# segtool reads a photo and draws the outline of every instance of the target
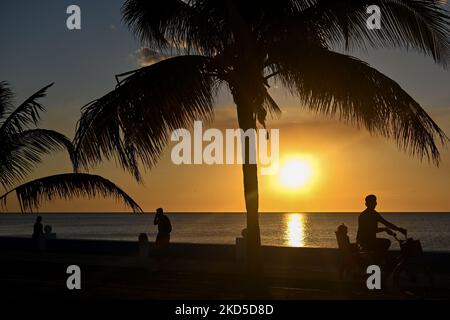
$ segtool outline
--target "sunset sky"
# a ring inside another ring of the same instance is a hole
[[[291,189],[279,182],[279,175],[260,177],[260,211],[285,211],[301,212],[322,211],[362,211],[364,196],[370,192],[379,196],[379,211],[450,211],[450,150],[442,148],[442,162],[440,168],[411,157],[396,148],[395,143],[380,137],[372,137],[366,132],[332,119],[310,113],[282,88],[274,85],[270,92],[284,111],[280,119],[268,119],[268,129],[280,128],[280,151],[282,163],[287,159],[306,159],[311,166],[310,177],[303,187]],[[58,130],[72,139],[82,106],[112,90],[115,85],[114,75],[138,68],[151,60],[121,21],[120,8],[123,0],[74,1],[52,0],[39,1],[18,0],[0,3],[0,38],[3,42],[0,52],[0,80],[8,81],[16,94],[17,103],[49,83],[56,82],[43,101],[48,109],[39,126]],[[155,169],[145,172],[144,184],[137,184],[131,176],[111,163],[107,163],[90,171],[112,180],[126,191],[148,212],[162,206],[168,211],[190,212],[195,211],[244,211],[244,205],[241,167],[237,165],[174,165],[170,158],[171,144]],[[435,65],[432,59],[412,52],[384,50],[353,53],[396,81],[423,106],[446,133],[450,137],[450,71]],[[45,205],[40,211],[124,211],[112,199],[80,200],[71,202],[61,201]],[[237,127],[236,113],[231,98],[226,91],[218,97],[215,121],[208,126],[223,129]],[[31,178],[70,171],[68,157],[63,153],[47,157]],[[66,7],[71,4],[80,5],[82,13],[82,31],[69,31],[66,27]],[[18,210],[13,198],[9,207],[11,211]]]

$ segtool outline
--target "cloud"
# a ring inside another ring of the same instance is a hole
[[[146,47],[142,47],[140,48],[130,55],[131,57],[132,58],[136,60],[137,64],[143,67],[148,66],[153,64],[171,57],[170,55],[163,54],[161,53]]]

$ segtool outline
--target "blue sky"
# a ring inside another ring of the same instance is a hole
[[[64,108],[68,106],[81,106],[87,102],[110,90],[114,84],[114,74],[136,68],[136,62],[129,56],[139,45],[121,24],[120,8],[123,1],[114,0],[76,1],[82,11],[82,30],[71,31],[66,28],[66,8],[74,1],[54,0],[37,1],[27,0],[18,1],[2,1],[0,5],[0,36],[3,42],[0,61],[1,79],[9,81],[20,98],[51,82],[56,83],[49,93],[47,105],[51,108]]]

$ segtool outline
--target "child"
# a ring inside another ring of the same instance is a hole
[[[339,247],[345,248],[349,248],[348,249],[351,254],[355,254],[359,252],[359,248],[357,244],[355,243],[350,243],[350,240],[348,236],[348,229],[346,225],[345,224],[341,224],[338,228],[336,232],[337,235],[339,235]]]

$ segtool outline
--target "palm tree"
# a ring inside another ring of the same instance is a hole
[[[194,120],[211,120],[214,112],[214,99],[220,90],[229,89],[236,105],[239,127],[245,130],[256,128],[258,123],[264,125],[267,113],[278,114],[281,109],[267,91],[273,80],[283,85],[299,98],[302,107],[364,127],[372,133],[394,139],[400,148],[420,158],[439,163],[438,143],[444,143],[448,140],[444,133],[414,99],[395,82],[364,62],[349,55],[350,50],[372,47],[397,47],[416,50],[433,57],[435,62],[445,67],[449,63],[450,53],[449,13],[434,0],[281,0],[277,1],[207,0],[168,0],[160,1],[126,0],[122,8],[124,21],[144,45],[171,57],[155,64],[117,76],[118,84],[114,90],[83,108],[75,139],[75,143],[81,165],[88,166],[98,164],[102,159],[116,158],[122,166],[140,180],[139,160],[147,167],[152,167],[168,142],[169,132],[177,128],[191,126]],[[256,146],[245,140],[245,161],[243,165],[243,178],[247,216],[249,269],[256,272],[260,253],[260,237],[258,217],[258,189],[257,166],[248,162],[250,152],[255,152]],[[368,5],[379,5],[382,12],[382,30],[369,30],[366,25]],[[332,50],[346,49],[346,54],[336,53]]]
[[[93,198],[99,195],[104,196],[112,196],[122,201],[135,212],[143,212],[138,204],[122,190],[110,181],[99,176],[81,173],[72,173],[56,175],[33,180],[11,189],[9,188],[23,181],[41,161],[43,155],[64,149],[68,151],[74,167],[74,171],[77,171],[78,167],[72,143],[67,137],[56,131],[29,127],[36,126],[40,118],[40,113],[46,109],[37,101],[46,95],[46,91],[53,83],[43,88],[24,101],[21,105],[14,109],[11,102],[13,95],[6,82],[0,82],[0,185],[8,191],[0,197],[0,206],[6,207],[6,201],[9,195],[15,192],[19,201],[22,212],[28,212],[39,207],[43,200],[51,200],[57,197],[68,199],[82,195]]]

